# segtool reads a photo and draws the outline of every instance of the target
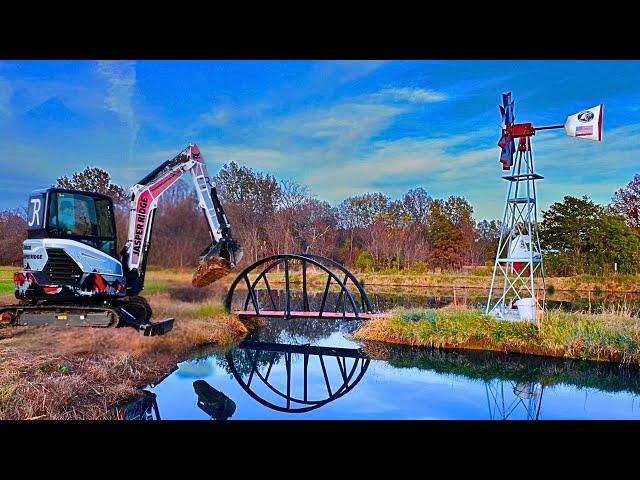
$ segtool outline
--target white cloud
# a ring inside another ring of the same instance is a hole
[[[463,195],[474,205],[476,218],[499,218],[502,214],[507,183],[500,178],[505,173],[498,162],[499,148],[486,142],[478,143],[476,133],[438,138],[403,138],[396,140],[375,142],[370,152],[345,160],[339,168],[327,169],[319,162],[309,162],[314,167],[303,169],[300,180],[310,185],[320,197],[335,202],[347,197],[368,191],[381,191],[397,197],[413,186],[422,185],[434,196]],[[562,200],[564,195],[580,196],[588,195],[598,203],[608,203],[614,192],[629,181],[637,171],[637,159],[640,155],[640,145],[637,141],[640,135],[640,124],[617,128],[608,132],[605,141],[600,143],[553,134],[534,138],[534,154],[537,172],[546,177],[538,184],[539,210],[546,209],[551,203]]]
[[[232,116],[231,108],[223,106],[214,106],[210,111],[205,113],[200,116],[201,120],[208,125],[219,126],[227,124]]]
[[[97,61],[97,71],[109,83],[108,92],[105,98],[105,104],[107,108],[121,118],[124,123],[130,128],[131,137],[129,151],[129,160],[133,155],[133,148],[136,141],[139,128],[138,122],[133,107],[133,99],[136,83],[136,65],[134,61]]]
[[[373,95],[382,98],[390,98],[396,101],[404,101],[417,104],[438,102],[446,100],[447,96],[445,93],[416,87],[401,87],[397,88],[386,88]]]
[[[7,117],[11,115],[11,108],[10,103],[12,92],[12,87],[9,81],[1,77],[0,78],[0,116],[5,116]]]

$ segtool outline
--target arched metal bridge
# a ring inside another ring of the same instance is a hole
[[[363,287],[356,277],[342,265],[330,258],[309,254],[282,254],[264,258],[245,268],[236,278],[230,287],[225,302],[226,310],[242,317],[315,318],[368,319],[373,313],[370,301]]]

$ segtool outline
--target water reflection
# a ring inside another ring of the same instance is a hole
[[[460,376],[467,380],[481,381],[484,385],[489,419],[494,420],[516,419],[525,420],[537,420],[543,418],[542,398],[546,389],[564,386],[574,389],[595,389],[599,392],[614,393],[627,393],[635,396],[640,394],[640,368],[606,363],[481,351],[461,350],[443,350],[401,346],[372,342],[366,344],[364,349],[373,359],[385,361],[397,368],[427,370],[443,375]]]
[[[236,409],[236,404],[231,399],[221,392],[217,390],[203,380],[198,380],[193,382],[194,391],[198,397],[197,406],[214,420],[225,420],[232,416]]]
[[[134,400],[116,408],[114,416],[116,420],[161,420],[156,399],[156,394],[147,390],[143,390],[139,393],[140,397]]]
[[[226,354],[225,358],[230,372],[246,393],[266,407],[280,412],[301,413],[316,409],[343,396],[353,389],[361,381],[371,361],[358,349],[285,344],[247,340]],[[275,366],[285,370],[283,374],[271,376]]]
[[[209,347],[197,352],[192,360],[181,363],[176,371],[158,385],[148,389],[158,395],[158,402],[164,418],[254,419],[318,418],[337,419],[406,419],[429,418],[506,420],[640,418],[634,403],[640,393],[640,368],[605,363],[467,350],[441,350],[370,342],[356,343],[350,335],[359,325],[359,321],[304,319],[280,320],[271,321],[233,349],[225,353]],[[148,397],[146,406],[140,405],[122,414],[124,418],[159,417],[154,398]]]
[[[542,396],[545,387],[537,383],[514,382],[499,380],[486,382],[485,387],[489,412],[489,418],[492,420],[506,420],[513,417],[528,420],[538,420],[540,416],[540,412]]]

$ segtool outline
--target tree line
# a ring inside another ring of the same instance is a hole
[[[334,207],[312,194],[306,186],[292,180],[280,180],[272,175],[232,162],[224,165],[213,179],[232,226],[233,235],[241,242],[245,253],[242,264],[251,263],[265,256],[280,253],[313,253],[330,257],[360,271],[408,271],[418,273],[426,271],[459,271],[470,266],[490,267],[494,261],[501,227],[500,220],[474,221],[472,205],[463,197],[434,198],[422,187],[412,188],[396,200],[379,191],[348,197]],[[548,275],[605,274],[612,272],[637,273],[640,248],[640,176],[636,175],[630,183],[616,192],[610,205],[598,205],[586,197],[578,198],[567,196],[543,212],[540,225],[540,238],[545,257],[545,270]],[[148,265],[164,267],[193,267],[199,254],[210,241],[205,222],[197,205],[196,194],[187,183],[180,181],[161,198],[156,216]],[[88,166],[84,171],[58,178],[55,186],[98,192],[109,195],[114,200],[120,249],[126,239],[129,206],[125,188],[112,183],[108,171]],[[21,243],[26,236],[25,208],[0,211],[0,265],[19,265],[22,257]]]

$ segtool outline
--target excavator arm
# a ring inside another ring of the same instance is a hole
[[[232,238],[230,225],[217,195],[216,189],[212,184],[204,161],[197,145],[191,144],[173,158],[166,161],[130,188],[131,205],[130,210],[128,237],[122,252],[122,262],[127,281],[127,293],[134,296],[143,289],[147,258],[151,244],[154,217],[160,197],[184,175],[189,171],[194,184],[199,204],[204,214],[212,242],[202,253],[199,258],[199,264],[192,281],[193,285],[199,287],[209,284],[229,273],[241,259],[242,250],[239,244]]]

